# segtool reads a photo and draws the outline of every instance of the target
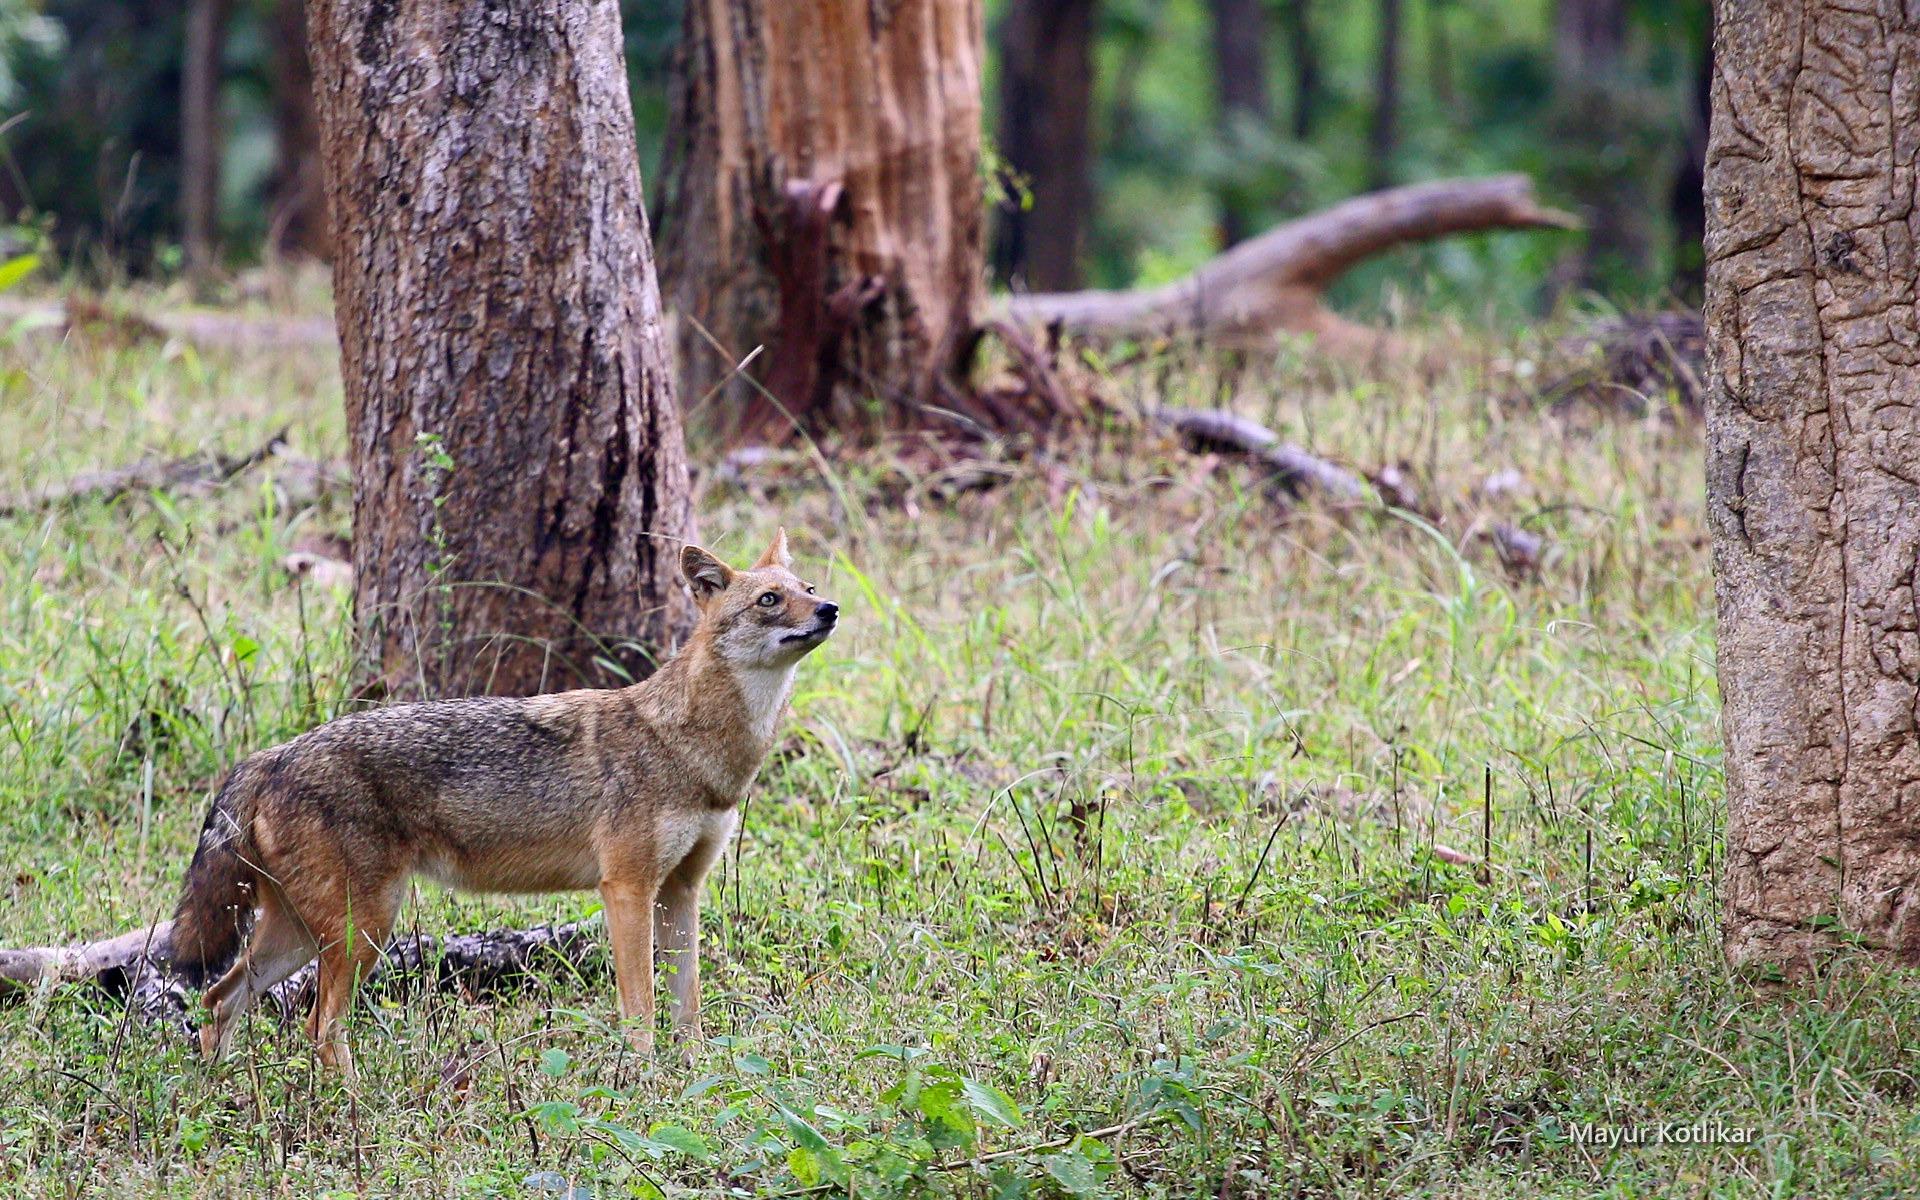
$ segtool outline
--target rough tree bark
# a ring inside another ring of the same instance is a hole
[[[662,279],[678,319],[679,379],[690,410],[706,404],[715,423],[740,440],[773,437],[862,410],[877,397],[892,418],[930,398],[968,345],[983,286],[984,208],[980,178],[981,18],[979,0],[816,0],[690,0],[686,17],[665,151]],[[735,367],[758,347],[765,351],[741,372]]]
[[[1093,98],[1092,39],[1096,0],[1012,0],[999,26],[1000,78],[997,147],[1008,167],[1026,183],[1030,208],[1006,203],[996,212],[991,261],[997,274],[1016,286],[1045,291],[1074,289],[1083,283],[1082,261],[1093,202],[1090,123]]]
[[[227,0],[191,0],[187,8],[181,75],[181,237],[188,273],[197,284],[204,284],[214,268],[217,249],[221,163],[220,92],[228,6]]]
[[[506,8],[441,1],[309,0],[307,15],[334,247],[334,281],[352,464],[357,621],[381,683],[403,694],[525,693],[641,676],[690,623],[690,604],[677,577],[679,542],[690,530],[688,482],[642,200],[616,0],[532,0]]]
[[[274,0],[267,17],[273,79],[271,101],[275,138],[275,160],[268,182],[269,244],[277,254],[298,253],[326,262],[331,257],[329,236],[303,0]]]
[[[1920,557],[1920,387],[1914,222],[1916,171],[1910,131],[1920,122],[1920,17],[1896,5],[1718,0],[1715,81],[1707,167],[1708,491],[1718,606],[1727,801],[1724,943],[1731,962],[1803,971],[1847,934],[1898,960],[1920,962],[1920,630],[1914,578]]]
[[[1211,24],[1217,82],[1217,113],[1224,143],[1231,152],[1243,144],[1242,129],[1250,123],[1263,129],[1273,118],[1267,78],[1267,34],[1265,0],[1210,0]],[[1229,191],[1221,197],[1221,224],[1226,244],[1231,245],[1244,240],[1252,230],[1247,197]],[[1063,289],[1048,284],[1049,290]]]
[[[1478,179],[1447,180],[1367,194],[1277,227],[1229,250],[1187,277],[1160,287],[1121,292],[1097,291],[1009,297],[1004,315],[1017,323],[1056,326],[1065,332],[1094,337],[1194,336],[1222,346],[1261,346],[1278,333],[1314,334],[1324,348],[1339,353],[1369,351],[1382,344],[1382,333],[1334,314],[1323,303],[1325,288],[1360,261],[1403,242],[1495,228],[1567,228],[1575,224],[1568,215],[1538,205],[1527,176],[1513,175]]]

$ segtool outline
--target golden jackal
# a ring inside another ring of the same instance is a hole
[[[736,827],[738,805],[773,741],[798,662],[833,633],[839,609],[792,573],[784,529],[753,568],[736,571],[699,547],[685,546],[681,563],[701,613],[684,650],[646,681],[620,690],[584,690],[526,698],[481,698],[410,704],[346,715],[237,765],[211,804],[170,933],[174,960],[189,969],[227,970],[204,996],[211,1015],[200,1041],[210,1059],[222,1054],[238,1019],[261,994],[319,954],[317,1000],[308,1024],[323,1063],[352,1073],[352,1061],[341,1021],[357,979],[371,968],[386,945],[409,878],[417,873],[458,888],[494,892],[540,892],[598,887],[603,899],[621,1009],[636,1047],[650,1052],[654,1033],[653,959],[656,939],[671,968],[675,1032],[699,1037],[698,912],[702,882]]]

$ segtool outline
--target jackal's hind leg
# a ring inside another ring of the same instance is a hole
[[[390,936],[397,913],[397,896],[370,895],[340,920],[321,930],[316,1002],[309,1020],[309,1031],[317,1047],[320,1064],[339,1071],[350,1080],[357,1076],[343,1021],[358,983],[372,973]]]
[[[204,994],[203,1001],[211,1014],[199,1033],[202,1052],[209,1061],[217,1061],[226,1051],[238,1020],[269,990],[287,978],[312,958],[317,947],[304,926],[292,914],[271,884],[263,889],[261,913],[238,961]]]

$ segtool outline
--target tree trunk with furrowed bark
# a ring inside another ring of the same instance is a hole
[[[399,5],[362,0],[308,0],[307,19],[332,232],[336,308],[355,489],[356,620],[380,681],[398,694],[526,693],[640,677],[691,622],[676,563],[691,521],[686,470],[637,167],[617,4],[612,0],[534,0],[508,7],[425,0]]]
[[[662,231],[664,289],[677,318],[678,376],[688,409],[743,441],[785,437],[795,428],[839,424],[878,401],[884,418],[897,422],[934,396],[970,342],[983,282],[984,205],[980,175],[981,17],[979,0],[812,0],[689,0],[666,145]]]
[[[1715,562],[1727,799],[1724,944],[1732,962],[1802,973],[1843,940],[1858,941],[1902,962],[1920,962],[1920,607],[1915,590],[1920,551],[1920,391],[1913,199],[1917,175],[1909,133],[1920,121],[1920,20],[1896,6],[1718,0],[1711,137],[1707,165],[1708,493]]]

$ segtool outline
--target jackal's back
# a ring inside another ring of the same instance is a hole
[[[309,807],[328,825],[464,851],[541,840],[561,831],[572,835],[603,812],[610,800],[595,768],[595,700],[606,693],[581,692],[528,698],[479,698],[407,704],[345,715],[259,757],[268,759],[266,787],[278,802]]]

